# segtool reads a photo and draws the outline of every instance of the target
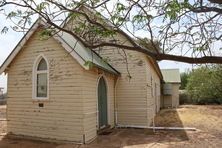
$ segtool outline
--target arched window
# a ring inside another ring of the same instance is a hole
[[[34,67],[34,72],[33,93],[34,99],[47,99],[48,97],[48,65],[46,60],[43,56],[39,56],[36,61]]]

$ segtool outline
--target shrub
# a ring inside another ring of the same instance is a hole
[[[197,69],[196,69],[192,72],[190,74],[186,88],[188,94],[191,98],[192,102],[196,104],[222,104],[222,67],[220,66],[212,66],[208,67],[201,67]]]

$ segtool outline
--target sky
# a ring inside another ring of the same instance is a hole
[[[14,48],[18,43],[22,37],[23,35],[23,33],[19,33],[12,30],[10,30],[5,34],[0,34],[0,66],[4,62]],[[187,68],[188,69],[192,68],[192,65],[184,63],[177,62],[171,61],[163,61],[159,62],[160,69],[169,69],[176,68],[180,69],[180,72],[184,72]],[[2,74],[1,76],[0,74],[0,87],[4,87],[5,88],[4,91],[5,93],[7,90],[7,75]],[[10,21],[5,19],[5,17],[1,15],[0,16],[0,31],[4,26],[8,26],[12,25]]]

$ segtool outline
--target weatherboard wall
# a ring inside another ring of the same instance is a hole
[[[20,135],[50,139],[80,142],[89,141],[95,138],[97,134],[97,82],[102,72],[103,73],[107,81],[109,105],[109,124],[114,127],[114,76],[96,68],[89,70],[85,70],[69,53],[65,51],[61,45],[52,38],[45,40],[40,40],[37,31],[29,40],[12,62],[8,70],[8,98],[7,102],[8,132],[13,134]],[[49,99],[45,100],[33,100],[32,93],[33,64],[36,59],[42,53],[47,59],[49,63]],[[39,103],[43,103],[45,107],[39,107]]]
[[[153,66],[149,59],[147,57],[147,63],[146,61],[147,67],[146,65],[146,70],[147,76],[146,74],[147,82],[147,110],[148,122],[148,126],[153,124],[153,119],[157,112],[159,112],[160,108],[161,90],[161,84],[160,79],[156,71],[155,71]]]
[[[23,135],[37,137],[53,139],[81,142],[83,138],[83,116],[82,84],[83,86],[82,79],[83,69],[55,40],[51,38],[48,40],[40,41],[37,33],[35,33],[15,58],[11,64],[8,71],[8,97],[7,104],[8,126],[8,132],[19,135]],[[39,54],[44,54],[49,63],[49,99],[42,101],[33,100],[32,95],[32,71],[34,62]],[[39,103],[43,103],[45,107],[39,107]]]

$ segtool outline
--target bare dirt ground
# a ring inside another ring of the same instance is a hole
[[[152,130],[142,129],[114,129],[111,134],[107,135],[100,135],[96,140],[91,143],[86,145],[64,144],[48,143],[39,141],[11,138],[3,135],[6,133],[6,121],[1,121],[1,119],[5,119],[5,111],[6,107],[0,105],[0,148],[151,148],[149,147],[156,148],[178,147],[197,148],[206,148],[210,147],[215,148],[222,148],[222,106],[211,105],[207,106],[201,106],[187,105],[181,107],[177,109],[165,109],[160,112],[156,118],[156,126],[183,127],[194,127],[198,129],[197,131],[160,131],[153,132]]]

